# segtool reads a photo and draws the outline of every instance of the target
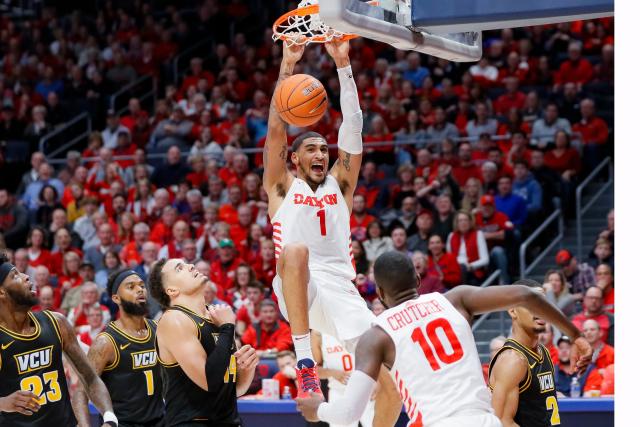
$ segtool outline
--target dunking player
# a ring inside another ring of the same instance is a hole
[[[539,293],[526,286],[517,285],[482,288],[461,285],[445,294],[435,293],[418,295],[417,288],[420,282],[410,258],[399,252],[393,251],[381,255],[373,265],[379,298],[388,309],[376,318],[375,324],[359,341],[356,352],[356,369],[351,376],[343,400],[325,404],[317,394],[297,400],[299,408],[307,420],[347,424],[359,418],[372,392],[382,363],[389,368],[404,401],[410,420],[409,426],[452,427],[497,427],[502,425],[493,412],[470,325],[474,315],[519,306],[525,307],[538,316],[547,319],[575,340],[571,362],[584,369],[591,359],[591,348],[571,322]]]
[[[27,426],[74,426],[76,422],[72,408],[62,361],[63,352],[75,367],[85,389],[104,417],[104,426],[117,426],[117,419],[113,411],[109,394],[104,384],[92,369],[76,338],[74,329],[62,315],[48,311],[33,313],[30,309],[38,303],[35,288],[28,275],[21,273],[10,263],[5,254],[0,254],[0,425],[16,427]]]
[[[349,41],[333,41],[324,45],[336,64],[341,88],[340,99],[343,120],[338,135],[338,159],[329,172],[329,152],[326,139],[318,133],[308,132],[302,134],[293,141],[291,160],[296,168],[297,178],[287,168],[287,140],[285,123],[279,115],[272,98],[264,156],[264,187],[269,199],[268,209],[274,229],[277,264],[277,272],[273,285],[282,313],[290,322],[297,359],[299,395],[321,392],[311,348],[310,328],[334,336],[344,343],[347,349],[353,350],[358,339],[370,326],[374,318],[351,281],[355,278],[350,238],[350,213],[362,157],[362,114],[348,55]],[[379,397],[390,395],[377,400],[388,407],[376,411],[376,421],[386,425],[394,425],[401,406],[388,375],[383,380]],[[283,55],[278,84],[291,75],[304,50],[303,46],[287,46],[283,43]]]
[[[312,331],[312,347],[314,358],[318,365],[318,374],[321,379],[328,379],[328,402],[332,402],[344,396],[344,392],[350,375],[355,367],[355,356],[347,351],[337,339],[330,335]],[[347,426],[339,426],[342,427],[358,427],[359,423],[362,427],[371,427],[374,416],[374,404],[371,399],[366,406],[363,416],[356,422]],[[339,427],[335,424],[330,424],[330,427]]]
[[[160,369],[155,348],[156,324],[145,317],[147,310],[147,293],[144,280],[133,270],[121,270],[113,273],[108,279],[107,290],[119,308],[120,316],[118,320],[110,322],[105,331],[97,336],[89,349],[88,358],[94,369],[101,377],[109,391],[120,427],[150,427],[163,426],[164,405],[162,399],[162,386]],[[79,389],[72,400],[79,427],[87,427],[91,425],[88,410],[88,400],[85,392]]]
[[[492,406],[505,427],[543,427],[560,425],[560,418],[554,379],[554,367],[549,353],[545,346],[539,343],[539,334],[546,331],[546,322],[524,307],[516,307],[507,311],[512,319],[512,335],[492,359],[489,368],[489,384],[492,391]],[[534,281],[531,286],[543,293],[541,285]]]
[[[209,279],[197,271],[193,264],[187,264],[180,259],[164,259],[157,262],[151,269],[148,281],[152,295],[166,311],[159,320],[156,335],[156,347],[159,361],[162,366],[163,392],[166,408],[165,421],[167,426],[196,427],[235,427],[243,425],[237,409],[237,396],[244,394],[250,385],[259,359],[254,349],[247,345],[236,351],[235,340],[235,315],[229,306],[206,306],[204,296]]]

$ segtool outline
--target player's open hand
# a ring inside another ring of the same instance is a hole
[[[318,408],[320,404],[324,402],[324,398],[321,394],[311,393],[309,397],[295,399],[298,409],[306,420],[310,422],[316,422],[320,421],[318,417]]]
[[[587,367],[592,359],[593,350],[591,346],[584,337],[578,337],[573,343],[571,349],[570,362],[571,360],[570,371],[572,373],[580,373],[584,372]]]
[[[232,310],[230,306],[226,305],[217,304],[215,305],[208,305],[207,309],[210,315],[211,319],[216,326],[221,326],[224,324],[230,324],[235,325],[236,317]]]
[[[259,358],[255,349],[249,345],[245,345],[239,349],[234,355],[236,359],[236,365],[240,370],[249,371],[249,372],[254,371],[259,362]]]
[[[0,412],[6,412],[8,413],[17,412],[21,414],[29,416],[36,412],[40,409],[40,405],[37,403],[38,397],[30,391],[19,390],[7,396],[0,398]]]
[[[332,41],[324,44],[325,47],[330,56],[335,60],[338,59],[344,59],[349,57],[349,40],[333,39]]]
[[[290,46],[286,41],[283,44],[283,62],[293,64],[297,63],[302,57],[304,52],[305,45],[301,45],[292,43]]]

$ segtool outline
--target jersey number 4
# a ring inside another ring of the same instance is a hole
[[[441,364],[451,364],[461,359],[464,353],[458,338],[454,332],[448,320],[444,318],[439,318],[428,323],[425,328],[426,337],[422,328],[418,328],[414,329],[411,335],[413,342],[419,344],[427,360],[433,371],[441,370]],[[448,341],[451,351],[447,352],[437,331],[441,330]]]

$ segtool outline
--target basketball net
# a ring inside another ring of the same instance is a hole
[[[344,33],[334,29],[325,24],[320,18],[318,0],[303,0],[298,4],[298,8],[284,14],[275,21],[273,27],[273,41],[282,40],[289,46],[294,45],[306,45],[310,43],[324,43],[332,41],[334,39],[347,40],[357,37],[357,35],[348,33]]]

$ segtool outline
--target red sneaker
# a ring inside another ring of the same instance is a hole
[[[317,367],[314,361],[310,359],[303,359],[298,362],[296,371],[297,375],[298,397],[304,398],[309,396],[310,393],[322,394],[320,386],[320,380],[317,373]]]

